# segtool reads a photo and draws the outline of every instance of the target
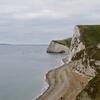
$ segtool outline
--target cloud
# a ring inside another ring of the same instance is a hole
[[[61,13],[53,11],[54,10],[49,10],[43,9],[45,10],[42,10],[38,12],[29,12],[21,13],[17,13],[12,15],[13,18],[19,20],[29,20],[41,18],[45,18],[56,19],[60,19],[65,17],[67,16],[63,16]]]
[[[0,40],[1,40],[5,42],[11,41],[9,42],[14,42],[20,43],[21,41],[21,40],[25,43],[48,43],[50,40],[59,38],[63,38],[68,37],[72,35],[72,30],[74,25],[79,24],[99,24],[100,22],[100,6],[100,1],[98,0],[0,0]],[[39,39],[37,38],[38,36],[39,38]]]
[[[23,20],[24,20],[40,18],[42,17],[47,18],[52,18],[56,19],[61,18],[69,18],[73,16],[77,16],[82,14],[83,15],[84,13],[84,16],[91,12],[92,14],[94,10],[94,9],[99,10],[100,1],[97,0],[93,1],[95,0],[90,1],[92,0],[20,0],[14,1],[16,0],[12,1],[14,0],[7,0],[10,1],[6,3],[6,4],[0,0],[1,4],[0,2],[0,14],[12,14],[10,15],[16,19]]]

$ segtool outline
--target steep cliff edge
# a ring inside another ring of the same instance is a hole
[[[96,99],[92,99],[91,99],[92,94],[95,93],[96,90],[99,90],[98,91],[95,97],[99,96],[100,91],[99,86],[99,82],[100,62],[100,25],[77,25],[75,28],[73,36],[71,43],[69,57],[65,58],[64,61],[65,64],[58,68],[53,70],[49,71],[46,76],[49,86],[48,89],[36,100],[94,100]],[[84,98],[82,97],[86,97],[87,95],[89,99]],[[97,99],[96,100],[100,100],[100,99]],[[95,85],[92,84],[96,83],[95,84]],[[92,90],[91,88],[92,85]],[[86,94],[85,96],[83,95]],[[98,89],[97,88],[98,86]],[[91,91],[93,92],[90,92]]]
[[[50,53],[69,53],[70,44],[71,42],[71,38],[67,38],[69,39],[59,40],[52,40],[50,43],[48,49],[47,47],[47,52]]]
[[[90,29],[87,30],[92,30],[91,31],[92,33],[88,35],[90,35],[87,43],[87,47],[88,47],[86,51],[90,60],[90,66],[94,68],[96,72],[96,75],[95,76],[87,85],[81,92],[77,97],[76,100],[100,100],[100,26],[98,25],[96,26],[90,26]],[[87,33],[88,31],[84,33],[88,34]],[[86,43],[86,41],[83,42]]]

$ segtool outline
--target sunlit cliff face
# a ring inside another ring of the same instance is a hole
[[[69,62],[75,54],[80,51],[84,49],[85,49],[85,45],[83,45],[82,41],[80,39],[80,32],[78,27],[76,26],[74,29],[74,33],[72,39],[70,49]]]

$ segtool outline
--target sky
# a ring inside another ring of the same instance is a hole
[[[52,40],[57,39],[61,39],[71,37],[73,33],[74,26],[80,24],[100,24],[100,0],[0,0],[0,43],[22,44],[47,44]]]

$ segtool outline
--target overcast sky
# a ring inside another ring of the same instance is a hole
[[[48,44],[50,40],[55,39],[59,39],[66,38],[72,36],[73,32],[72,30],[76,24],[100,24],[100,1],[98,0],[0,0],[0,43],[6,43],[29,44]]]

